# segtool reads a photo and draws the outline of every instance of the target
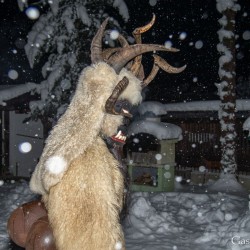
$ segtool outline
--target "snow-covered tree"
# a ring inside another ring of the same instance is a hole
[[[28,40],[25,49],[31,68],[42,68],[43,81],[37,84],[36,91],[41,95],[41,100],[32,102],[30,104],[33,120],[38,118],[47,120],[56,121],[65,110],[74,92],[78,77],[81,71],[86,65],[90,63],[89,53],[90,49],[90,43],[97,29],[102,21],[111,13],[115,16],[110,22],[112,26],[119,30],[118,22],[115,17],[128,21],[129,16],[127,6],[123,0],[51,0],[45,0],[36,2],[44,7],[49,4],[48,11],[42,15],[34,25],[28,35]],[[18,0],[19,8],[25,11],[30,18],[34,16],[30,12],[30,7],[28,1]],[[39,5],[37,9],[33,2],[32,10],[38,11]],[[110,37],[106,39],[112,46],[112,40]]]
[[[236,146],[235,118],[236,106],[236,92],[235,88],[236,84],[235,47],[235,19],[236,13],[241,7],[237,4],[237,0],[217,0],[217,10],[222,14],[222,18],[219,19],[219,24],[222,26],[218,33],[220,43],[217,45],[217,49],[221,55],[219,59],[219,75],[221,82],[216,84],[218,88],[218,93],[221,99],[221,103],[219,113],[220,122],[221,126],[221,139],[222,157],[221,162],[224,173],[229,173],[234,174],[237,168],[235,156]]]

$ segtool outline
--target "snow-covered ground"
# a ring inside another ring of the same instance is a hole
[[[124,224],[124,229],[126,240],[127,250],[163,250],[167,249],[174,250],[218,250],[222,249],[231,250],[243,250],[250,249],[250,220],[249,199],[248,194],[236,195],[228,194],[221,192],[211,193],[208,186],[194,186],[190,185],[186,187],[178,184],[176,192],[162,193],[140,193],[138,192],[131,194],[130,213]],[[28,201],[35,199],[35,195],[30,192],[27,182],[6,182],[0,181],[0,201],[1,205],[0,214],[0,250],[12,249],[10,245],[6,229],[7,220],[10,214],[15,208]]]

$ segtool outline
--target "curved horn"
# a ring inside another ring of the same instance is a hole
[[[102,57],[105,62],[116,52],[122,48],[108,48],[104,50],[103,49],[102,56]]]
[[[108,48],[104,50],[103,49],[102,56],[103,60],[106,61],[110,58],[110,56],[119,50],[121,48]],[[121,46],[121,47],[125,48],[123,47],[128,47],[129,45],[129,44],[125,38],[124,36],[119,33],[117,40],[118,40]],[[110,34],[111,30],[109,30],[104,32],[108,34],[109,36]]]
[[[141,44],[142,40],[141,39],[141,34],[147,31],[152,27],[155,22],[155,19],[156,17],[154,13],[153,16],[150,22],[144,26],[136,28],[133,32],[133,35],[137,44]],[[140,71],[141,65],[142,55],[140,55],[136,57],[133,64],[131,68],[131,71],[136,77],[139,73],[139,69]]]
[[[137,77],[141,82],[145,77],[143,65],[141,63],[141,65],[138,72]]]
[[[153,55],[154,59],[154,63],[160,67],[160,68],[166,72],[176,74],[176,73],[180,73],[185,70],[186,66],[187,65],[181,66],[183,67],[177,68],[172,66],[164,60],[164,59],[157,55]]]
[[[121,46],[121,47],[125,47],[129,46],[129,44],[125,37],[119,33],[118,37],[117,38],[117,39],[119,42]],[[106,34],[110,35],[112,31],[110,30],[108,30],[103,33]]]
[[[145,88],[155,77],[159,70],[159,66],[154,63],[153,67],[149,75],[141,84],[142,88]]]
[[[128,85],[129,83],[129,81],[127,77],[123,77],[123,78],[115,87],[111,95],[107,100],[105,105],[105,109],[107,113],[117,115],[122,115],[130,117],[132,117],[132,115],[126,110],[122,109],[121,112],[117,112],[114,108],[114,106],[117,100],[120,95]]]
[[[140,44],[141,42],[141,34],[146,32],[147,31],[154,25],[156,17],[154,13],[153,16],[150,22],[147,24],[141,27],[136,28],[132,33],[134,37],[137,44]]]
[[[102,58],[102,38],[104,34],[104,31],[108,22],[109,18],[106,18],[102,24],[101,25],[93,39],[91,43],[91,62],[94,63],[104,60]]]
[[[109,64],[113,67],[117,74],[118,74],[123,67],[132,59],[137,56],[147,52],[154,51],[167,51],[176,52],[180,50],[173,48],[166,48],[166,47],[162,45],[148,44],[136,44],[134,45],[130,45],[129,47],[121,48],[121,50],[119,50],[113,55],[112,55],[108,61]]]
[[[153,55],[154,59],[154,64],[152,69],[149,75],[141,84],[142,88],[146,87],[155,77],[159,70],[159,68],[163,69],[165,72],[172,73],[181,73],[184,69],[185,71],[186,65],[183,66],[179,68],[174,67],[167,63],[164,59],[157,55]]]

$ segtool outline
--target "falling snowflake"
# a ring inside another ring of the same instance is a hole
[[[34,7],[29,7],[25,12],[28,17],[29,18],[33,20],[38,19],[40,15],[40,13],[38,9]]]
[[[135,143],[139,143],[139,139],[138,138],[134,138],[133,141]]]
[[[115,245],[115,250],[121,250],[122,248],[122,243],[121,242],[117,242]]]
[[[27,153],[31,151],[32,147],[32,145],[28,142],[22,142],[24,143],[20,143],[18,147],[20,152],[23,153]]]
[[[155,6],[157,4],[157,0],[149,0],[149,5],[151,6]]]
[[[186,39],[187,35],[187,33],[185,32],[181,32],[179,36],[179,39],[182,40]]]
[[[228,213],[226,213],[225,216],[225,220],[227,221],[231,221],[233,218],[232,214]]]
[[[196,41],[195,46],[196,49],[201,49],[203,46],[203,42],[201,40],[197,40],[199,41]]]
[[[116,30],[112,30],[110,33],[110,39],[115,40],[118,38],[119,34],[120,33]]]
[[[165,47],[167,48],[171,48],[172,46],[172,42],[170,41],[166,41],[164,44]]]
[[[250,31],[248,30],[246,30],[243,34],[242,36],[244,40],[250,40]]]
[[[193,77],[193,82],[197,82],[198,80],[198,78],[197,77]]]
[[[170,179],[171,177],[171,173],[170,172],[166,172],[165,171],[164,176],[166,179]]]
[[[45,165],[46,169],[48,169],[51,173],[55,174],[59,174],[65,171],[66,167],[67,167],[67,163],[64,159],[63,157],[57,156],[53,156],[51,157],[46,161]]]
[[[13,80],[17,79],[18,77],[18,72],[15,70],[9,70],[8,75],[9,78]]]
[[[181,182],[182,181],[182,177],[180,176],[176,176],[176,179],[175,177],[176,182]]]
[[[199,169],[200,172],[205,172],[206,171],[206,167],[204,166],[200,166]]]
[[[161,160],[162,159],[162,155],[160,154],[156,154],[155,156],[156,160]]]

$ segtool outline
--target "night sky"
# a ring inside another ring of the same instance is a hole
[[[163,44],[167,41],[172,43],[173,47],[180,49],[180,52],[174,53],[159,52],[158,54],[168,61],[172,66],[179,67],[187,63],[186,71],[177,75],[171,75],[161,71],[147,89],[146,94],[146,100],[157,100],[164,103],[178,101],[183,101],[213,99],[218,99],[216,92],[215,82],[219,82],[218,73],[218,61],[219,55],[216,49],[218,42],[217,30],[220,28],[218,20],[222,15],[216,11],[216,0],[210,0],[203,1],[197,0],[184,0],[180,1],[172,0],[147,0],[143,1],[139,0],[127,0],[130,16],[130,20],[125,25],[127,34],[132,34],[133,29],[143,25],[152,19],[152,13],[156,13],[156,22],[152,29],[143,35],[143,43],[154,43]],[[1,84],[20,84],[29,81],[36,81],[41,77],[37,73],[29,68],[28,62],[25,56],[23,47],[25,43],[27,34],[34,22],[28,19],[25,14],[20,12],[15,1],[2,0],[0,3],[0,12],[1,16],[0,27],[0,76]],[[241,6],[241,11],[238,13],[236,22],[237,26],[236,32],[239,36],[238,42],[240,46],[237,52],[239,60],[237,60],[237,75],[248,76],[250,69],[250,40],[242,40],[242,33],[246,30],[250,30],[250,1],[237,1]],[[143,63],[147,75],[150,72],[153,61],[150,54],[146,54],[143,58]],[[8,77],[8,72],[11,68],[18,72],[18,78],[13,80]]]
[[[18,84],[23,84],[26,82],[32,81],[37,82],[36,80],[40,74],[30,68],[27,58],[24,51],[24,46],[26,43],[26,37],[28,33],[35,21],[31,20],[27,17],[25,13],[20,11],[17,4],[17,1],[10,1],[2,0],[0,3],[0,68],[0,79],[1,85]],[[18,72],[18,77],[14,80],[9,77],[8,74],[12,69]]]
[[[130,14],[138,20],[150,20],[153,11],[157,17],[155,27],[143,36],[145,43],[156,42],[162,44],[166,41],[171,41],[174,47],[180,49],[180,52],[171,54],[163,53],[158,53],[174,66],[180,66],[187,64],[186,72],[176,75],[171,75],[161,71],[155,79],[155,82],[150,85],[147,95],[147,99],[152,100],[158,100],[164,103],[166,102],[183,101],[213,99],[218,99],[217,90],[214,83],[220,81],[218,75],[218,61],[219,55],[215,46],[219,43],[217,32],[220,27],[218,20],[222,16],[216,9],[216,0],[210,0],[203,1],[195,0],[173,1],[168,0],[162,1],[145,1],[133,0],[139,8],[131,8]],[[250,30],[250,1],[237,1],[241,6],[241,10],[237,16],[237,23],[236,34],[240,35],[237,42],[241,45],[237,52],[242,60],[237,60],[237,74],[247,76],[250,71],[250,41],[244,41],[242,38],[243,31]],[[138,22],[131,20],[132,30]],[[186,38],[182,40],[180,35],[186,32]],[[154,6],[149,3],[156,2]],[[204,46],[199,48],[200,43]],[[170,40],[169,36],[173,37]]]

